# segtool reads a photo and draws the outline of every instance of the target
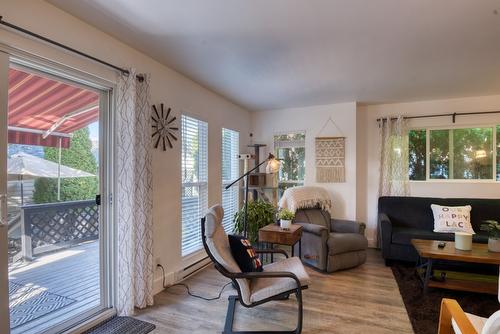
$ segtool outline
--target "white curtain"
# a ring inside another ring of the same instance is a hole
[[[401,115],[395,119],[390,117],[381,120],[380,125],[380,163],[379,196],[409,196],[409,142],[407,122]]]
[[[117,87],[116,136],[117,153],[116,158],[117,173],[116,177],[117,183],[115,206],[118,249],[117,310],[119,315],[132,315],[135,307],[143,308],[153,304],[153,273],[152,188],[152,164],[151,138],[149,77],[145,75],[143,81],[137,80],[135,71],[130,69],[130,75],[120,75]]]

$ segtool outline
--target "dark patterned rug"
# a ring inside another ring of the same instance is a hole
[[[10,328],[13,329],[33,320],[37,319],[43,316],[76,302],[74,299],[69,298],[45,291],[44,288],[27,284],[23,284],[9,280],[9,297],[10,319]]]
[[[471,313],[483,317],[489,317],[500,308],[498,301],[497,296],[477,293],[430,288],[426,296],[423,295],[421,283],[415,272],[415,267],[400,263],[395,263],[391,268],[395,277],[415,334],[433,334],[437,333],[439,318],[441,300],[444,298],[456,299],[465,312]]]
[[[156,326],[150,323],[139,320],[131,317],[125,316],[116,316],[83,333],[86,334],[145,334],[150,332],[156,328]]]

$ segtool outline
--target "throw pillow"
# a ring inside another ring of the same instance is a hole
[[[262,265],[256,253],[249,240],[241,236],[235,235],[228,235],[228,238],[232,255],[235,260],[240,268],[242,272],[259,272],[263,271]]]
[[[436,205],[432,203],[431,208],[433,212],[434,220],[434,232],[445,233],[465,232],[466,233],[475,234],[470,222],[470,213],[472,209],[470,205],[453,207]]]

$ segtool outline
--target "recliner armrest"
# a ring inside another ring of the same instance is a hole
[[[345,233],[355,233],[364,234],[366,228],[366,224],[362,222],[349,220],[337,219],[331,219],[330,223],[332,232]]]
[[[307,223],[294,223],[303,227],[303,232],[310,233],[319,236],[325,235],[327,237],[329,233],[328,228],[325,227],[325,226]]]

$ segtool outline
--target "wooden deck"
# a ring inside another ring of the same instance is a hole
[[[16,263],[9,266],[9,280],[13,280],[17,283],[38,286],[49,292],[76,300],[76,302],[18,327],[14,329],[11,333],[31,333],[41,331],[45,328],[51,326],[58,322],[85,311],[100,304],[99,245],[98,241],[92,241],[78,246],[41,256],[28,263]]]

